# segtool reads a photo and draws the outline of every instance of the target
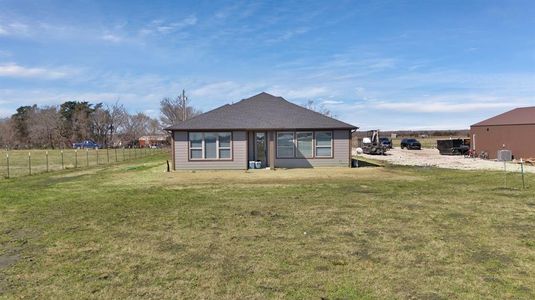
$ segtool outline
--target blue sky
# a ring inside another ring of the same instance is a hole
[[[266,91],[300,104],[313,100],[326,106],[339,118],[365,129],[450,129],[465,128],[482,119],[514,107],[535,105],[535,1],[434,1],[223,1],[12,1],[0,0],[0,117],[11,115],[18,106],[32,104],[49,105],[71,100],[112,103],[119,99],[131,112],[144,112],[157,117],[161,97],[176,95],[185,88],[193,104],[204,111]]]

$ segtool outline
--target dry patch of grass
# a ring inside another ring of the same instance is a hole
[[[0,182],[0,261],[10,261],[0,266],[0,293],[6,297],[49,298],[193,298],[226,299],[246,298],[335,299],[411,298],[420,299],[481,298],[535,298],[535,238],[535,203],[530,190],[491,188],[499,185],[503,179],[500,173],[465,172],[427,168],[389,167],[384,168],[289,170],[244,172],[236,171],[208,171],[165,173],[163,164],[155,158],[139,163],[130,163],[88,173],[72,172],[51,176],[44,175]]]

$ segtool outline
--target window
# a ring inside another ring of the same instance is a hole
[[[294,133],[292,132],[277,132],[277,157],[284,158],[293,158],[294,156]]]
[[[301,158],[309,158],[313,157],[313,132],[298,132],[297,131],[296,136],[297,148],[296,157]]]
[[[219,133],[219,158],[222,159],[230,159],[231,157],[231,133],[229,132],[225,132],[223,133]]]
[[[195,160],[205,160],[232,159],[231,150],[231,132],[189,132],[189,145],[190,159]]]
[[[332,132],[330,131],[324,131],[320,132],[316,132],[316,157],[332,157]]]
[[[190,146],[190,155],[191,159],[202,159],[203,157],[203,135],[204,134],[195,132],[189,134]]]

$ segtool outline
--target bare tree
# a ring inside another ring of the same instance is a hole
[[[28,122],[28,136],[31,145],[35,147],[54,148],[60,144],[60,128],[61,124],[60,115],[56,106],[46,106],[41,108],[36,108],[31,111]]]
[[[149,117],[149,116],[143,113],[138,113],[134,115],[129,115],[126,123],[123,129],[123,136],[126,142],[131,145],[137,143],[137,141],[141,136],[151,134],[155,128],[155,124],[158,124],[158,121]],[[157,129],[160,127],[156,125]]]
[[[318,105],[313,101],[315,100],[308,100],[308,102],[304,105],[303,106],[308,109],[315,111],[329,117],[334,118],[335,116],[333,113],[322,104]]]
[[[166,97],[160,101],[160,112],[161,114],[160,119],[162,124],[166,127],[174,125],[191,118],[201,113],[201,112],[193,107],[188,105],[189,100],[187,96],[185,95],[185,91],[183,90],[181,95],[175,98],[170,98]]]
[[[109,139],[109,135],[111,124],[111,116],[109,110],[102,107],[97,107],[91,114],[92,131],[93,135],[97,142],[102,144],[108,147]]]
[[[6,119],[0,119],[0,147],[5,148],[10,148],[14,146],[15,144],[15,134],[12,120],[8,118],[4,118]]]
[[[113,145],[117,145],[121,143],[117,139],[117,135],[122,129],[126,123],[129,115],[124,106],[117,101],[116,100],[115,104],[108,108],[109,114],[110,115],[109,140]]]

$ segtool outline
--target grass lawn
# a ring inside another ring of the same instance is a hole
[[[80,169],[6,180],[0,178],[0,298],[171,298],[238,299],[242,298],[347,299],[403,298],[426,299],[535,298],[535,199],[533,189],[521,190],[517,175],[510,175],[511,189],[503,189],[503,173],[458,171],[429,168],[389,167],[382,168],[255,171],[182,172],[164,173],[164,155],[107,167]],[[527,175],[527,183],[535,188],[535,176]]]
[[[118,148],[120,149],[101,149],[97,150],[93,149],[67,149],[61,150],[57,149],[39,150],[41,149],[21,150],[10,150],[0,149],[0,177],[8,177],[8,158],[9,160],[9,177],[17,177],[29,175],[31,166],[31,174],[43,173],[47,171],[55,171],[72,168],[81,168],[115,163],[160,153],[168,150],[164,149],[133,148],[129,149]]]

